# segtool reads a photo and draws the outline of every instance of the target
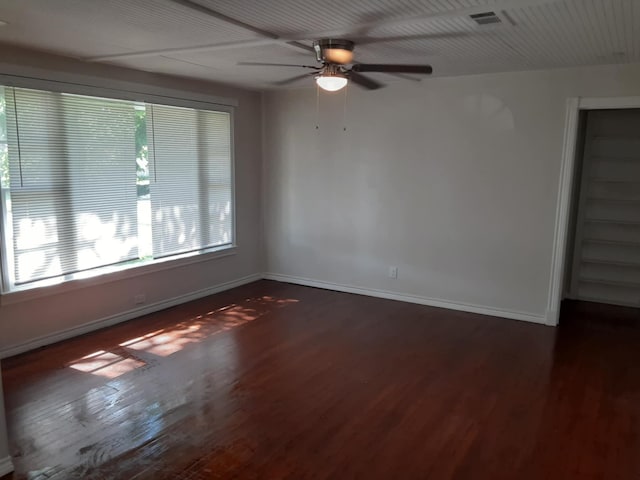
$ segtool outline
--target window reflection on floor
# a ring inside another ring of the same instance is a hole
[[[227,331],[253,321],[270,312],[271,308],[279,308],[299,301],[294,299],[279,299],[269,296],[252,298],[201,314],[166,328],[156,330],[122,342],[112,349],[99,350],[69,363],[69,367],[75,370],[112,379],[146,365],[146,362],[136,356],[136,352],[144,352],[162,357],[166,357],[182,350],[188,345],[198,343],[216,334]]]

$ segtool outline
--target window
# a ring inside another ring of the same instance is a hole
[[[2,215],[3,290],[8,291],[98,274],[107,271],[183,255],[201,253],[233,244],[233,226],[231,135],[231,113],[11,87],[0,87],[0,168]]]

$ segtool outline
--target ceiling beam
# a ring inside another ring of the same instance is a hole
[[[259,36],[275,40],[279,39],[279,36],[275,34],[259,28],[231,17],[191,0],[169,0],[175,3],[184,6],[195,11],[199,12],[240,28],[256,34]]]
[[[169,0],[175,3],[217,19],[229,24],[280,44],[286,47],[297,49],[301,49],[313,52],[313,48],[303,44],[298,41],[287,39],[282,39],[279,35],[234,18],[203,5],[192,0]]]
[[[346,36],[358,30],[364,31],[387,27],[410,25],[431,20],[459,17],[490,10],[496,11],[555,3],[564,0],[497,0],[490,4],[456,10],[361,23],[351,25],[347,28],[312,32],[290,36],[283,38],[278,35],[233,18],[190,0],[169,0],[173,2],[202,13],[260,36],[260,39],[252,39],[240,41],[178,48],[150,50],[86,58],[87,61],[109,61],[130,58],[211,51],[276,44],[300,50],[314,51],[311,47],[300,42],[305,40]],[[385,38],[376,38],[374,42],[384,42]],[[397,37],[392,37],[390,41],[398,41]]]
[[[384,72],[387,75],[406,80],[416,82],[421,82],[421,78],[418,78],[414,76],[411,76],[407,74],[398,73]]]
[[[227,50],[237,48],[244,48],[261,46],[274,44],[273,40],[260,38],[262,39],[245,40],[223,43],[194,46],[151,50],[137,51],[119,54],[108,55],[86,58],[86,61],[98,62],[154,56],[162,56],[174,54],[191,53],[198,53],[204,51],[212,51]]]
[[[99,62],[153,56],[161,56],[173,54],[190,53],[195,53],[205,51],[214,51],[245,47],[253,47],[277,43],[287,47],[314,52],[313,48],[295,40],[283,39],[278,35],[254,26],[250,24],[236,19],[191,0],[169,0],[175,3],[195,11],[206,15],[254,34],[258,35],[261,39],[254,39],[205,45],[176,48],[149,50],[93,57],[84,60]]]

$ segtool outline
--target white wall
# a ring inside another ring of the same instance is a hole
[[[136,292],[146,293],[146,305],[152,305],[176,297],[184,296],[262,272],[260,238],[261,97],[259,93],[214,84],[158,75],[98,64],[88,64],[50,55],[3,47],[0,63],[0,74],[24,75],[58,79],[92,85],[117,87],[124,82],[139,86],[142,92],[159,88],[170,89],[185,98],[198,98],[205,94],[238,99],[239,103],[235,115],[236,220],[237,254],[226,257],[100,285],[15,303],[7,296],[0,298],[0,357],[46,342],[60,332],[68,331],[77,332],[91,322],[107,318],[115,318],[134,309],[133,296]]]
[[[353,87],[348,93],[347,132],[343,132],[343,94],[321,94],[319,127],[316,131],[316,91],[312,89],[269,93],[264,98],[265,188],[265,234],[267,272],[292,277],[399,293],[425,299],[496,309],[512,316],[545,321],[565,116],[566,98],[574,96],[640,96],[640,67],[623,66],[496,74],[449,78],[431,78],[420,83],[394,82],[380,91],[363,91]],[[388,279],[387,272],[390,265],[399,267],[398,280]]]

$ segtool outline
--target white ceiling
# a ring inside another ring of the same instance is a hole
[[[312,39],[327,37],[364,39],[356,45],[356,61],[382,63],[427,63],[434,66],[434,75],[450,75],[587,65],[640,62],[640,0],[323,0],[63,0],[1,0],[0,17],[7,25],[0,27],[0,42],[49,51],[90,61],[98,61],[144,70],[217,81],[253,88],[270,88],[270,83],[303,73],[302,69],[235,65],[245,61],[315,64],[313,53],[288,44],[292,39],[310,47]],[[503,20],[501,24],[481,27],[471,20],[469,14],[495,11]],[[198,9],[183,5],[181,1],[197,3],[236,21],[223,20]],[[384,74],[370,74],[377,79],[386,82],[403,80]],[[292,86],[304,86],[304,80]]]

